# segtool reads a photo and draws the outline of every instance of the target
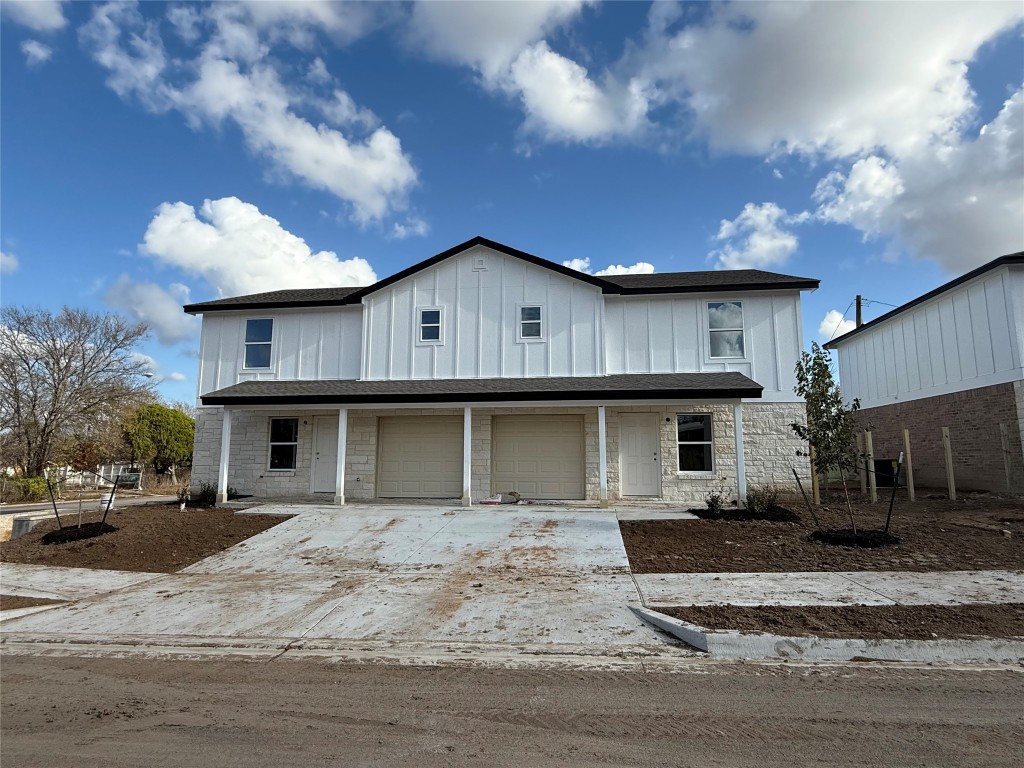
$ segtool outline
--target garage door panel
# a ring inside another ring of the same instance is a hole
[[[581,416],[550,416],[540,417],[506,416],[492,419],[492,485],[495,492],[514,490],[526,497],[545,499],[581,499],[585,497],[584,469],[583,420]]]
[[[463,425],[460,417],[401,416],[395,417],[381,417],[379,425],[377,496],[387,498],[454,498],[462,494],[462,467]]]

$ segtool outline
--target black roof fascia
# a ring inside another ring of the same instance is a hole
[[[762,398],[763,387],[757,386],[748,388],[674,389],[639,390],[633,389],[613,389],[597,391],[497,392],[458,393],[454,392],[394,394],[372,393],[341,396],[333,394],[284,395],[207,395],[201,397],[203,405],[326,405],[390,403],[512,402],[527,401],[594,400],[633,400]]]
[[[810,279],[795,281],[736,284],[651,287],[647,288],[622,286],[618,292],[623,295],[669,294],[692,293],[717,293],[770,290],[817,290],[821,281]]]
[[[1024,264],[1024,251],[1006,255],[997,258],[902,305],[825,344],[823,348],[831,350],[841,343],[848,341],[854,336],[886,321],[947,291],[999,267],[1010,265]]]
[[[353,303],[359,301],[364,297],[443,261],[450,257],[474,247],[483,246],[507,255],[521,259],[535,265],[599,287],[606,293],[616,293],[620,290],[618,286],[600,278],[590,275],[480,236],[476,236],[465,242],[448,249],[408,268],[361,289],[350,296]]]

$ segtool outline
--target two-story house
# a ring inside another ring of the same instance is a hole
[[[1024,251],[1002,256],[898,307],[828,343],[826,347],[838,351],[840,382],[845,400],[860,400],[859,425],[872,431],[875,457],[895,458],[904,448],[904,429],[909,432],[915,481],[924,486],[945,487],[947,476],[943,427],[949,430],[951,460],[956,486],[963,490],[986,490],[1024,494]]]
[[[805,478],[809,473],[789,424],[805,420],[805,407],[794,393],[794,367],[802,347],[800,295],[819,281],[755,270],[693,272],[595,277],[478,236],[368,287],[285,290],[187,305],[185,311],[202,316],[193,484],[216,483],[222,500],[229,486],[260,498],[331,494],[335,503],[370,498],[460,498],[465,505],[513,489],[527,498],[606,501],[631,497],[695,503],[715,488],[744,499],[747,483],[792,485],[794,467]]]

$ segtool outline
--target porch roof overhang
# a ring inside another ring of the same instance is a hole
[[[639,374],[618,374],[602,376],[464,379],[366,380],[331,379],[327,380],[258,380],[242,382],[201,396],[202,405],[245,406],[340,405],[379,403],[447,403],[580,400],[679,400],[761,398],[763,387],[748,377],[736,372],[709,372],[705,373]]]

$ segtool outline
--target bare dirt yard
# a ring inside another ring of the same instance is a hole
[[[810,540],[809,535],[816,527],[806,508],[790,502],[786,506],[800,514],[800,522],[703,520],[625,521],[619,523],[631,567],[635,573],[690,573],[826,571],[928,571],[1024,569],[1024,500],[983,495],[957,500],[919,498],[914,504],[898,498],[890,531],[900,539],[899,544],[873,549],[832,545]],[[847,528],[851,525],[844,503],[835,495],[815,511],[823,528]],[[888,504],[857,501],[852,505],[858,528],[882,528]]]
[[[798,522],[722,519],[659,521],[622,521],[620,525],[631,568],[637,573],[750,573],[764,572],[1017,570],[1024,570],[1024,500],[987,495],[972,495],[954,502],[941,498],[921,498],[913,503],[898,498],[890,530],[899,538],[898,544],[877,548],[839,546],[810,539],[810,535],[817,527],[805,506],[790,502],[786,506],[801,515]],[[661,607],[659,611],[708,629],[768,632],[783,635],[852,638],[917,639],[1024,636],[1024,606],[1017,604],[961,606],[884,606],[742,607],[733,605]],[[822,528],[850,528],[850,520],[844,499],[834,493],[815,512]],[[879,529],[884,526],[888,505],[857,500],[852,507],[858,528]]]
[[[42,540],[47,533],[57,529],[56,521],[46,521],[21,538],[0,543],[0,561],[41,565],[103,569],[139,572],[172,573],[237,544],[284,521],[284,516],[236,515],[233,510],[214,508],[188,508],[181,512],[176,504],[155,504],[110,510],[106,521],[116,530],[99,536],[66,543],[44,544]],[[61,513],[64,527],[78,525],[78,514]],[[103,513],[93,512],[82,516],[83,523],[98,522]]]
[[[933,605],[896,606],[746,606],[723,605],[658,608],[660,612],[708,629],[765,632],[786,636],[809,636],[835,638],[932,640],[939,638],[1024,637],[1024,605],[1015,604],[990,605],[937,606]]]

